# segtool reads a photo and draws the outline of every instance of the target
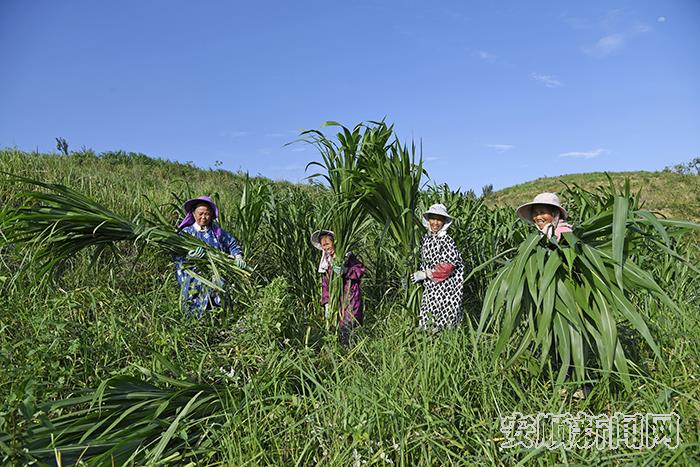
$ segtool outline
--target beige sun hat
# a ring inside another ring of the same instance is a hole
[[[533,223],[532,218],[532,210],[535,205],[547,205],[552,207],[559,211],[559,220],[563,221],[567,219],[568,215],[566,210],[561,206],[559,198],[556,193],[543,192],[537,195],[532,202],[524,204],[517,208],[516,212],[519,217],[526,222]]]
[[[453,219],[448,213],[446,208],[443,204],[437,203],[430,206],[430,207],[427,211],[423,213],[422,218],[422,222],[425,228],[429,229],[428,215],[432,214],[442,216],[445,220],[442,230],[446,230],[453,221]]]
[[[310,241],[314,247],[322,251],[324,251],[323,250],[320,243],[320,237],[324,235],[330,235],[334,238],[334,232],[330,230],[326,230],[322,229],[316,231],[312,233]]]

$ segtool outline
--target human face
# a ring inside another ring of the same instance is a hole
[[[532,220],[538,228],[538,229],[542,230],[546,224],[551,224],[554,219],[554,215],[551,207],[544,205],[535,205],[532,209]]]
[[[428,214],[428,221],[430,229],[434,234],[440,231],[444,225],[446,219],[442,216],[434,214]]]
[[[202,227],[208,227],[211,222],[212,218],[212,209],[208,204],[202,203],[197,206],[193,212],[194,217],[197,224]]]
[[[334,241],[332,236],[328,235],[325,235],[320,238],[320,243],[323,251],[327,253],[331,257],[335,255]]]

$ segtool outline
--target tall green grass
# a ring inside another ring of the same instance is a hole
[[[201,321],[182,318],[171,259],[156,249],[139,250],[121,243],[113,260],[91,267],[88,251],[78,252],[58,280],[52,283],[31,281],[39,271],[15,244],[5,242],[0,249],[0,286],[5,304],[0,310],[0,402],[0,457],[3,463],[24,464],[36,459],[49,464],[77,459],[87,441],[104,442],[103,451],[121,445],[125,460],[132,456],[133,464],[262,465],[350,465],[377,464],[430,465],[594,463],[615,464],[693,465],[699,463],[700,377],[698,286],[691,246],[670,237],[669,247],[691,261],[689,265],[671,256],[655,242],[643,240],[633,257],[679,305],[675,310],[645,294],[634,295],[632,302],[647,324],[665,364],[629,328],[621,327],[619,336],[642,371],[631,375],[629,387],[596,384],[585,401],[570,397],[577,385],[564,380],[568,393],[562,393],[553,374],[532,375],[527,361],[493,360],[497,336],[485,335],[474,352],[474,330],[483,292],[500,266],[498,260],[473,274],[465,285],[471,297],[466,314],[474,318],[457,329],[432,337],[416,331],[412,316],[407,316],[401,295],[384,295],[403,273],[403,265],[377,247],[384,225],[376,221],[354,238],[366,264],[383,264],[387,275],[372,271],[364,285],[368,300],[367,319],[354,348],[344,352],[325,331],[318,305],[317,251],[309,246],[308,235],[322,224],[322,216],[334,202],[330,188],[261,182],[265,209],[236,210],[250,202],[258,182],[219,171],[200,171],[189,166],[119,154],[55,156],[34,155],[12,150],[0,153],[0,170],[72,188],[129,221],[155,207],[174,225],[183,198],[217,192],[227,230],[259,224],[259,230],[249,229],[251,257],[256,257],[249,296],[230,310],[214,310]],[[681,417],[681,445],[677,450],[559,451],[502,450],[499,417],[515,412],[658,413],[677,412]],[[458,217],[451,231],[471,269],[518,244],[524,232],[510,210],[494,211],[476,197],[447,188],[420,192],[416,212],[439,199]],[[146,428],[132,444],[119,423],[105,433],[110,424],[121,416]],[[2,180],[0,198],[10,210],[19,207],[17,186]],[[94,464],[108,463],[112,457],[96,458],[86,451],[80,460]],[[132,413],[137,398],[146,405]],[[193,405],[207,399],[201,411]],[[70,425],[76,432],[59,434]],[[382,245],[395,244],[387,235]]]

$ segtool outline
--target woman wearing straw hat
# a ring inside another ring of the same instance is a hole
[[[424,290],[420,310],[419,324],[422,329],[436,332],[459,324],[463,318],[462,298],[463,288],[463,263],[459,252],[453,239],[447,234],[447,230],[453,221],[443,204],[433,204],[423,215],[423,224],[427,230],[421,241],[421,269],[413,274],[413,282],[423,282]]]
[[[363,310],[362,295],[360,283],[365,270],[363,263],[351,252],[347,252],[341,265],[334,265],[335,255],[334,232],[327,230],[317,230],[311,236],[311,242],[314,247],[322,251],[322,256],[319,264],[318,271],[322,276],[322,292],[321,303],[325,308],[327,315],[329,311],[329,287],[332,274],[341,275],[343,283],[343,292],[341,300],[338,327],[339,332],[338,336],[340,344],[346,347],[349,345],[350,335],[355,327],[361,325],[363,321]]]
[[[202,196],[187,201],[184,205],[186,216],[177,227],[179,231],[192,235],[209,246],[220,250],[231,255],[237,266],[241,268],[246,267],[241,247],[235,237],[221,228],[215,220],[219,217],[219,211],[217,206],[209,196]],[[176,258],[176,272],[181,291],[181,300],[183,309],[187,315],[197,315],[200,319],[207,308],[222,306],[221,296],[193,277],[185,271],[185,265],[188,258],[201,258],[204,254],[204,247],[200,247],[191,251],[185,256]]]
[[[558,196],[554,193],[545,192],[537,195],[531,202],[524,204],[517,208],[516,212],[519,217],[526,222],[535,225],[542,234],[550,238],[554,235],[558,241],[563,233],[572,232],[572,226],[565,222],[568,216],[566,211],[560,204]]]

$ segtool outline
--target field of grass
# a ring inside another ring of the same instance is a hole
[[[609,173],[616,184],[621,185],[628,178],[633,188],[641,191],[641,198],[646,208],[667,217],[683,219],[700,220],[700,176],[674,173],[669,171],[657,172],[637,171],[633,172],[619,172]],[[598,186],[608,184],[606,173],[596,172],[592,173],[562,175],[558,177],[545,177],[503,189],[493,193],[488,198],[489,204],[493,206],[504,206],[515,207],[533,199],[535,195],[541,192],[560,192],[568,186],[577,184],[586,189],[593,189]]]
[[[476,334],[485,292],[502,265],[498,261],[472,275],[465,285],[465,323],[435,336],[418,331],[415,309],[405,303],[411,289],[403,289],[407,259],[395,257],[403,237],[410,238],[410,224],[388,235],[377,221],[354,233],[352,246],[369,270],[364,282],[366,320],[350,350],[341,348],[319,305],[318,253],[308,242],[310,232],[325,225],[332,200],[348,193],[315,185],[297,186],[122,153],[97,156],[87,151],[61,156],[1,150],[0,172],[66,185],[130,220],[155,209],[174,224],[183,199],[204,194],[214,194],[224,215],[223,226],[243,240],[249,263],[255,267],[250,283],[228,308],[215,310],[200,320],[185,318],[180,311],[172,258],[140,245],[120,242],[112,253],[91,263],[89,248],[60,264],[57,278],[39,277],[32,247],[0,242],[0,369],[0,464],[22,464],[35,460],[50,465],[94,464],[173,465],[520,465],[582,464],[698,465],[700,455],[700,281],[691,266],[662,254],[650,244],[631,245],[629,259],[648,271],[679,308],[668,307],[644,289],[629,296],[660,348],[658,357],[630,324],[618,319],[618,336],[631,362],[629,386],[615,373],[589,368],[583,383],[572,376],[559,385],[556,371],[537,371],[535,351],[511,363],[494,357],[499,330]],[[514,413],[587,413],[591,415],[673,413],[680,415],[680,447],[636,450],[625,446],[612,450],[503,448],[500,418]],[[444,188],[420,192],[416,210],[442,200],[458,218],[451,230],[469,271],[496,255],[518,246],[527,232],[509,209],[488,208],[481,199]],[[643,188],[648,206],[676,218],[699,218],[697,177],[641,173],[631,178],[632,190]],[[516,205],[543,190],[535,181],[493,194],[488,204]],[[0,193],[3,216],[23,201],[20,192],[29,186],[3,178]],[[697,265],[697,244],[674,239],[678,253]],[[565,179],[590,188],[604,177],[593,174]],[[580,387],[591,390],[584,400],[572,396]],[[13,227],[0,222],[3,236]]]

